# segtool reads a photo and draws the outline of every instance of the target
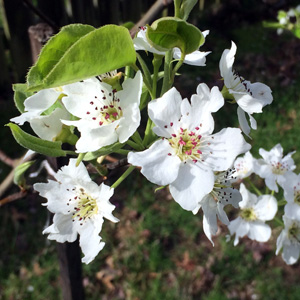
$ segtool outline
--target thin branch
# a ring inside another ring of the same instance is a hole
[[[21,191],[17,193],[12,194],[0,200],[0,207],[3,206],[3,205],[11,202],[22,198],[26,196],[28,193],[28,192],[24,190],[25,191]]]
[[[9,166],[14,167],[14,159],[12,159],[6,155],[3,151],[0,150],[0,160]]]
[[[133,38],[141,26],[143,26],[151,22],[159,12],[172,3],[173,3],[173,0],[157,0],[150,8],[146,13],[135,25],[130,31],[131,37]]]
[[[23,0],[24,4],[27,5],[30,10],[32,10],[32,12],[38,16],[46,23],[50,26],[57,32],[59,31],[59,27],[48,17],[41,11],[36,7],[34,6],[30,0]]]

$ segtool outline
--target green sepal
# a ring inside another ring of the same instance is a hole
[[[25,112],[24,101],[29,97],[33,95],[33,92],[28,92],[27,89],[27,85],[18,83],[19,84],[13,84],[14,98],[15,105],[21,114]]]
[[[122,147],[126,144],[117,142],[115,144],[103,147],[97,151],[91,152],[86,153],[83,160],[86,161],[88,161],[96,159],[101,156],[108,155],[122,148]]]
[[[136,53],[129,32],[125,27],[114,25],[107,25],[97,29],[88,25],[74,24],[63,27],[59,33],[49,40],[42,50],[37,62],[30,70],[27,77],[28,90],[35,91],[47,88],[60,86],[76,82],[114,70],[125,66],[134,64],[136,60]]]
[[[26,189],[26,181],[25,176],[24,176],[26,171],[33,165],[35,161],[27,161],[29,162],[25,162],[17,166],[14,170],[14,177],[13,179],[14,183],[22,188]]]
[[[5,126],[11,127],[10,128],[14,137],[17,142],[18,143],[25,148],[29,149],[41,154],[48,156],[55,157],[66,156],[66,152],[65,151],[61,149],[61,142],[54,142],[43,140],[37,137],[31,135],[23,131],[18,125],[11,123],[10,123]]]
[[[146,36],[150,44],[155,48],[160,51],[166,51],[175,47],[178,47],[184,55],[191,53],[199,49],[199,48],[205,41],[204,37],[199,29],[193,25],[188,23],[185,21],[175,17],[165,17],[155,21],[152,25],[147,27]]]

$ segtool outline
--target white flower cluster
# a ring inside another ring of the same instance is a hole
[[[300,174],[296,175],[293,171],[296,167],[292,158],[292,152],[283,157],[283,149],[279,143],[269,151],[260,148],[259,152],[262,157],[261,159],[255,159],[249,152],[235,161],[234,166],[236,170],[235,176],[240,180],[244,179],[254,173],[258,175],[265,180],[266,185],[273,193],[278,191],[278,185],[283,188],[286,203],[283,216],[284,228],[278,238],[276,255],[282,250],[282,257],[287,264],[293,264],[298,260],[300,253]],[[273,195],[261,195],[258,197],[248,191],[242,182],[240,189],[243,199],[239,204],[241,210],[240,215],[236,220],[232,221],[228,227],[231,235],[235,234],[235,238],[234,245],[238,243],[239,238],[247,235],[250,239],[262,242],[267,241],[271,235],[271,230],[270,226],[265,224],[264,221],[272,220],[277,212],[277,202]]]
[[[294,263],[299,257],[300,219],[300,177],[292,172],[295,168],[291,153],[283,158],[283,151],[280,145],[275,146],[270,152],[260,149],[260,153],[263,159],[257,160],[253,158],[249,151],[251,147],[244,139],[242,132],[249,136],[250,128],[246,119],[247,112],[252,130],[258,127],[252,113],[261,113],[264,106],[271,103],[273,99],[271,89],[263,83],[251,83],[240,76],[232,69],[237,46],[232,42],[231,48],[224,51],[219,64],[221,76],[224,80],[224,87],[221,92],[216,86],[211,89],[204,83],[199,84],[190,100],[182,98],[178,90],[174,86],[159,97],[150,101],[148,105],[149,126],[157,137],[144,145],[145,138],[141,143],[144,150],[135,149],[128,151],[128,163],[141,168],[141,172],[150,182],[162,186],[168,186],[173,199],[184,209],[196,214],[202,208],[204,232],[211,242],[218,229],[218,219],[228,227],[231,235],[235,234],[234,245],[238,244],[240,238],[246,236],[253,240],[264,242],[270,238],[271,228],[265,222],[273,219],[277,211],[277,201],[273,195],[262,195],[258,197],[247,190],[243,183],[238,191],[231,184],[238,180],[242,180],[254,172],[264,179],[267,186],[270,190],[278,192],[278,184],[284,189],[287,202],[284,219],[285,227],[277,241],[277,254],[283,247],[283,258],[288,263]],[[33,130],[42,140],[55,141],[60,137],[63,130],[67,130],[71,135],[80,134],[75,145],[77,153],[92,152],[117,142],[130,144],[129,140],[140,126],[141,116],[139,108],[143,85],[143,77],[141,71],[137,71],[134,78],[126,78],[116,89],[100,76],[60,87],[40,91],[25,100],[25,112],[11,120],[21,125],[25,122],[29,122]],[[89,264],[104,246],[99,235],[102,227],[104,217],[115,223],[119,220],[112,215],[114,207],[109,201],[115,190],[103,183],[99,186],[91,180],[83,163],[71,158],[69,164],[54,174],[56,181],[51,180],[47,183],[36,183],[33,188],[49,201],[45,205],[54,215],[53,224],[44,230],[48,237],[59,242],[73,242],[80,234],[80,245],[84,254],[82,261]],[[212,115],[225,105],[224,96],[237,103],[238,118],[242,130],[229,127],[214,133],[214,120]],[[150,45],[146,39],[145,28],[142,28],[133,41],[136,51],[142,50],[164,56],[165,52],[159,51]],[[196,51],[185,56],[184,63],[205,67],[206,57],[210,52]],[[223,208],[230,204],[241,211],[238,218],[230,222]],[[181,57],[181,49],[173,48],[172,54],[175,61]],[[207,37],[208,31],[202,34]],[[237,156],[245,153],[244,157]]]

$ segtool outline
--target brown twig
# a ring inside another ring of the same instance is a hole
[[[131,37],[133,38],[141,26],[143,26],[151,22],[159,12],[172,3],[173,3],[173,0],[157,0],[150,8],[146,13],[135,25],[130,31]]]
[[[0,160],[6,164],[12,167],[14,167],[14,165],[15,161],[6,155],[4,152],[0,150]]]
[[[0,200],[0,207],[3,206],[3,205],[11,202],[22,198],[26,196],[29,193],[25,190],[18,192],[10,195]]]

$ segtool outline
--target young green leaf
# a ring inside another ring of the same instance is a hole
[[[183,0],[180,7],[180,13],[181,17],[183,20],[187,20],[189,16],[189,15],[193,8],[198,2],[198,0]]]
[[[25,187],[26,183],[26,181],[24,175],[27,170],[30,166],[34,164],[35,161],[30,161],[23,163],[17,166],[14,171],[14,178],[13,180],[16,185],[20,186]]]
[[[178,47],[184,55],[191,53],[197,50],[204,42],[204,37],[199,29],[191,24],[178,18],[172,17],[166,17],[157,20],[150,26],[147,29],[146,35],[148,40],[152,46],[161,51],[166,51],[175,47]]]
[[[70,25],[65,27],[45,45],[35,66],[28,72],[27,83],[29,90],[37,90],[64,85],[102,74],[128,65],[134,64],[136,59],[136,53],[129,32],[125,27],[114,25],[107,25],[97,29],[90,26],[77,24],[78,25]]]
[[[62,156],[66,156],[66,152],[65,151],[61,149],[61,142],[54,142],[43,140],[39,138],[33,136],[23,131],[18,125],[11,123],[7,124],[7,126],[9,126],[16,141],[23,147],[34,151],[47,156],[57,157]]]
[[[25,84],[13,84],[14,97],[14,101],[17,108],[20,112],[20,113],[24,113],[25,109],[24,105],[24,101],[29,97],[33,95],[33,93],[27,91],[27,85]]]

